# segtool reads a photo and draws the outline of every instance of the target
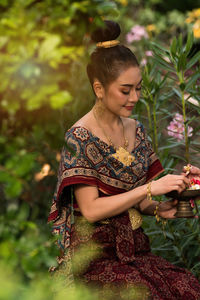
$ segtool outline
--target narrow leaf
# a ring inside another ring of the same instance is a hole
[[[186,67],[186,69],[190,69],[200,58],[200,51],[198,51],[187,64]]]
[[[171,72],[175,72],[173,68],[172,66],[171,68],[171,65],[163,59],[157,55],[154,55],[154,59],[160,66],[166,70],[170,71]]]
[[[194,39],[193,32],[189,32],[188,37],[187,35],[187,40],[186,44],[185,49],[186,54],[188,55],[192,47]]]
[[[183,42],[183,38],[181,33],[178,38],[178,44],[177,42],[179,52],[183,52],[181,51],[183,47],[182,48]]]
[[[153,42],[149,43],[153,46],[153,49],[159,49],[163,51],[164,51],[164,52],[169,54],[170,53],[169,50],[168,50],[164,47],[157,43]]]
[[[174,38],[171,45],[170,50],[172,57],[175,57],[176,53],[177,45],[177,40],[175,36]]]
[[[200,73],[198,72],[194,75],[192,75],[192,76],[187,83],[185,88],[186,90],[191,87],[192,84],[197,81],[198,78],[200,78]]]

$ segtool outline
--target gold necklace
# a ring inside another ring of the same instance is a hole
[[[98,125],[102,130],[105,136],[109,142],[109,143],[115,150],[116,152],[111,156],[113,157],[122,163],[126,166],[130,166],[131,164],[135,159],[136,158],[127,151],[128,144],[129,146],[128,139],[125,138],[124,130],[124,126],[122,121],[120,117],[120,119],[122,124],[123,132],[124,144],[124,148],[121,146],[119,146],[118,150],[117,148],[113,143],[111,139],[106,133],[102,126],[100,124],[96,115],[95,108],[93,108],[93,113]]]

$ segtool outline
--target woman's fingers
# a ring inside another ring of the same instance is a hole
[[[189,186],[190,182],[189,178],[184,174],[182,175],[178,175],[179,177],[179,181],[180,179],[181,183],[184,183],[186,187]]]
[[[185,175],[175,175],[169,174],[155,181],[152,181],[151,188],[151,192],[153,196],[165,194],[171,191],[176,190],[180,193],[184,190],[189,186],[190,180]]]
[[[178,200],[177,199],[173,200],[175,199],[172,199],[172,206],[176,206],[178,204]]]
[[[168,219],[177,218],[174,216],[177,211],[177,209],[176,208],[172,208],[166,211],[160,211],[159,213],[160,217]]]
[[[200,168],[197,167],[189,164],[188,165],[183,167],[183,172],[186,173],[187,173],[187,166],[189,166],[190,170],[189,168],[190,173],[189,174],[195,175],[199,175],[200,177]]]
[[[177,190],[179,193],[186,189],[189,185],[190,182],[188,178],[184,175],[176,175],[176,178],[174,178],[174,190]]]
[[[199,175],[200,175],[200,169],[198,167],[192,166],[191,167],[190,172],[192,173],[190,174]]]

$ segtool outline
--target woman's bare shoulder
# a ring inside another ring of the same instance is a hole
[[[91,114],[91,112],[89,112],[85,115],[71,126],[72,127],[83,127],[89,130],[91,129],[93,122],[93,118]]]
[[[133,130],[136,128],[136,123],[138,122],[134,119],[130,118],[122,118],[122,120],[124,124],[125,127]]]

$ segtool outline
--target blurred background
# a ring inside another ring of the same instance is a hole
[[[122,31],[120,41],[132,49],[140,62],[144,79],[141,99],[132,116],[143,122],[147,129],[155,150],[158,154],[167,172],[180,172],[183,165],[189,162],[200,167],[200,95],[199,91],[200,27],[200,0],[145,0],[118,0],[114,1],[92,0],[75,1],[71,0],[0,0],[0,122],[1,126],[0,139],[0,267],[0,299],[28,299],[32,299],[33,289],[38,291],[37,299],[55,299],[50,288],[51,283],[45,281],[49,267],[56,264],[55,259],[57,251],[47,220],[56,183],[56,177],[65,131],[69,128],[93,106],[95,100],[86,75],[86,65],[95,46],[90,42],[90,33],[106,19],[112,19],[120,24]],[[200,278],[200,224],[197,206],[195,211],[197,218],[168,221],[165,226],[151,217],[145,217],[143,228],[151,239],[153,252],[164,257],[172,262],[193,272],[196,276]],[[79,299],[80,294],[73,294],[72,299]],[[86,291],[86,299],[90,299]]]

